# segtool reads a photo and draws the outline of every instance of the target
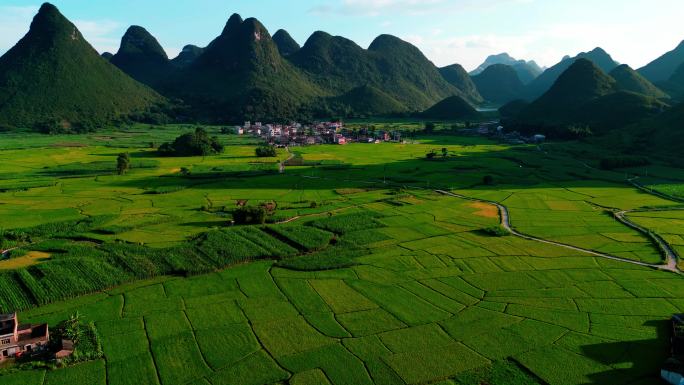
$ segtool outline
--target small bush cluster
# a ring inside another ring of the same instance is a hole
[[[265,207],[259,206],[258,207],[252,206],[245,206],[237,208],[233,212],[233,219],[235,223],[241,225],[245,225],[264,224],[268,216],[268,213]]]
[[[511,235],[510,231],[505,228],[504,227],[499,225],[500,226],[493,226],[482,229],[481,231],[485,234],[496,237],[502,237]]]
[[[262,145],[264,146],[260,146],[255,149],[255,153],[257,157],[273,157],[277,156],[276,148],[274,146],[268,145]]]

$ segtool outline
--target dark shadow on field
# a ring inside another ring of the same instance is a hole
[[[220,219],[220,218],[215,221],[190,222],[183,223],[179,224],[180,226],[187,227],[209,228],[217,226],[225,226],[225,225],[228,220],[229,219]]]
[[[671,325],[669,319],[660,321],[649,321],[643,325],[657,329],[657,338],[650,340],[642,340],[615,342],[581,346],[583,355],[604,365],[616,367],[615,369],[600,373],[593,374],[588,376],[591,380],[590,384],[624,384],[635,383],[639,380],[653,379],[658,380],[660,369],[670,355]]]
[[[443,144],[437,143],[416,147],[415,153],[407,152],[409,158],[388,163],[363,164],[366,160],[360,157],[357,164],[344,164],[338,160],[318,162],[301,166],[286,166],[283,174],[279,173],[276,165],[271,169],[259,169],[248,164],[241,165],[243,169],[230,171],[192,170],[191,175],[174,177],[174,182],[158,177],[153,177],[115,181],[123,187],[152,188],[156,186],[168,186],[176,183],[180,186],[192,185],[196,188],[277,189],[294,189],[305,190],[380,187],[413,187],[435,189],[455,189],[498,190],[506,188],[522,189],[544,187],[568,188],[579,187],[614,187],[618,185],[627,186],[624,170],[610,171],[598,169],[598,164],[604,153],[596,151],[583,150],[570,152],[538,149],[534,146],[501,147],[493,151],[450,153],[448,157],[442,157],[441,147],[458,143],[450,141]],[[436,159],[429,160],[426,155],[432,148],[437,154]],[[376,145],[368,144],[368,155],[372,157]],[[491,177],[492,184],[485,184],[487,176]]]

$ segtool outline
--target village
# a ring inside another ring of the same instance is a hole
[[[224,132],[239,135],[249,135],[263,139],[266,143],[277,146],[288,147],[308,145],[320,145],[324,144],[343,145],[350,143],[379,143],[386,142],[405,143],[405,132],[398,130],[375,130],[372,126],[353,130],[346,127],[342,121],[315,122],[309,125],[304,125],[300,123],[280,124],[263,124],[259,122],[254,123],[247,121],[243,125],[224,129]],[[542,144],[547,138],[543,135],[539,134],[531,136],[525,136],[516,131],[512,132],[506,132],[500,122],[496,120],[479,123],[471,127],[461,128],[454,131],[459,135],[488,137],[495,140],[509,144]]]
[[[402,135],[400,131],[389,131],[364,128],[357,130],[347,129],[342,122],[315,122],[309,125],[303,125],[299,123],[293,123],[284,125],[278,124],[263,124],[259,122],[246,121],[243,126],[236,126],[232,129],[232,133],[238,135],[250,135],[258,137],[273,145],[286,146],[316,145],[327,144],[344,145],[348,143],[370,143],[393,142],[402,142]]]

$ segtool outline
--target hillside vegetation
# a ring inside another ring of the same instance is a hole
[[[76,27],[70,22],[52,5],[44,4],[32,22],[30,30],[16,45],[0,58],[0,125],[19,127],[29,127],[50,122],[67,130],[76,125],[97,125],[145,112],[165,100],[155,92],[130,78],[99,55],[88,43]]]
[[[649,96],[621,90],[617,82],[592,62],[585,59],[578,59],[559,78],[550,90],[534,102],[522,110],[515,120],[524,131],[538,131],[562,137],[603,133],[660,113],[665,108],[664,104]]]

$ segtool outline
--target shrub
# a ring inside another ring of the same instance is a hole
[[[117,160],[117,172],[120,176],[121,175],[125,174],[130,168],[131,163],[129,154],[127,153],[122,153],[118,155]]]
[[[498,237],[502,237],[511,235],[510,231],[502,226],[498,225],[500,226],[493,226],[482,229],[481,232],[490,236]]]
[[[255,153],[257,157],[274,157],[277,155],[275,146],[265,145],[264,145],[256,148]]]
[[[245,206],[238,208],[233,211],[233,219],[236,224],[246,225],[251,224],[264,224],[266,220],[267,216],[266,208],[262,207]]]

